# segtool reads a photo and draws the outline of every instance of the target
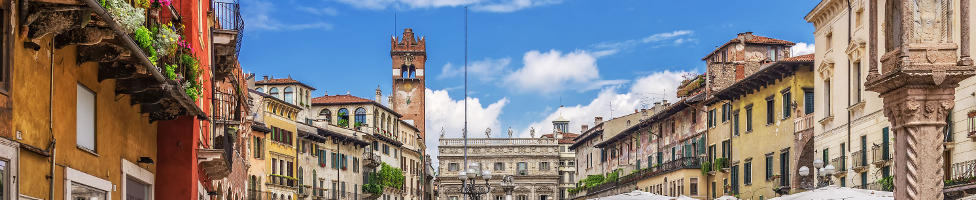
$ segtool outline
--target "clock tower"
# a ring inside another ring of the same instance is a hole
[[[410,28],[406,28],[399,39],[395,36],[391,38],[391,52],[393,79],[392,85],[393,89],[392,98],[390,104],[393,110],[402,115],[402,119],[412,124],[419,129],[422,137],[425,137],[425,81],[424,70],[427,57],[426,54],[425,39],[422,37],[418,40]]]

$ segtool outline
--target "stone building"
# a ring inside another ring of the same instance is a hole
[[[762,64],[776,61],[783,58],[790,57],[790,48],[795,43],[787,41],[756,35],[751,32],[739,33],[736,37],[725,43],[719,46],[713,51],[701,59],[707,63],[707,82],[708,90],[713,91],[721,90],[735,82],[744,78],[759,70]]]
[[[882,111],[883,103],[877,93],[867,91],[864,86],[868,69],[868,60],[872,59],[868,54],[866,48],[869,37],[867,15],[869,9],[866,0],[845,1],[830,0],[822,1],[804,18],[815,26],[815,78],[814,76],[816,109],[814,116],[814,125],[816,158],[834,166],[839,173],[831,178],[839,186],[864,188],[880,190],[879,180],[891,176],[893,146],[891,140],[894,136],[890,130],[890,124]]]
[[[553,121],[553,133],[549,134],[543,134],[541,138],[551,138],[556,139],[559,145],[559,160],[558,169],[560,178],[559,181],[559,195],[556,199],[565,199],[569,198],[568,189],[576,187],[576,182],[577,178],[576,173],[576,153],[568,147],[574,143],[573,140],[580,135],[569,132],[569,121],[561,116]]]
[[[492,171],[493,177],[488,183],[494,187],[498,187],[503,176],[510,175],[514,176],[515,187],[512,194],[513,199],[520,200],[538,199],[543,200],[556,199],[559,192],[559,171],[556,165],[559,161],[559,145],[557,139],[551,138],[468,138],[468,163],[480,163],[482,170]],[[464,139],[458,138],[443,138],[439,140],[438,171],[438,199],[453,200],[465,199],[460,192],[461,181],[458,177],[459,172],[467,168],[464,159]],[[504,198],[505,194],[502,189],[494,189],[483,198],[490,199]]]

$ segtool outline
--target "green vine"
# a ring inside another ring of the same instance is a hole
[[[135,30],[134,34],[134,38],[138,45],[145,51],[149,54],[148,58],[153,65],[156,65],[156,61],[158,60],[157,52],[154,46],[155,41],[153,36],[149,29],[148,30],[145,26],[141,26]]]
[[[177,66],[173,64],[170,64],[165,66],[165,73],[168,79],[169,78],[171,80],[175,80],[177,77],[177,75],[175,71],[177,67]]]
[[[884,177],[878,181],[881,186],[882,190],[887,191],[893,191],[894,187],[893,182],[893,177],[891,176],[887,176],[885,177]]]
[[[385,163],[382,163],[380,171],[369,175],[369,183],[362,185],[362,192],[370,193],[376,195],[382,195],[383,191],[383,188],[390,187],[398,189],[402,189],[403,184],[405,180],[402,170],[391,166]]]

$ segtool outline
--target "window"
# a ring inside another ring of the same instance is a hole
[[[383,144],[383,154],[390,155],[390,145]]]
[[[753,130],[752,121],[753,123],[752,117],[753,119],[752,111],[753,106],[754,105],[750,104],[746,106],[746,132],[750,132]]]
[[[734,135],[738,136],[740,134],[739,121],[739,117],[738,110],[735,110],[732,115],[732,119],[733,131]]]
[[[253,137],[252,148],[253,146],[253,151],[252,153],[254,158],[261,158],[263,154],[263,152],[261,149],[261,139],[262,138],[254,136],[256,137]]]
[[[773,177],[773,172],[774,158],[772,154],[772,153],[765,155],[765,176],[766,180],[771,180]]]
[[[337,124],[339,127],[343,127],[348,128],[349,126],[349,114],[347,109],[345,108],[340,108],[337,113]]]
[[[78,147],[91,152],[96,152],[96,116],[96,97],[95,93],[79,83],[77,86],[76,123],[76,141]]]
[[[890,153],[889,155],[890,149],[890,144],[889,139],[890,141],[889,132],[889,128],[885,126],[882,130],[882,146],[881,144],[882,152],[882,159],[885,160],[889,160],[890,158]]]
[[[788,149],[786,150],[781,152],[780,155],[780,176],[781,174],[780,182],[780,186],[789,186],[790,182],[790,175],[789,171],[790,165],[789,151]]]
[[[527,175],[528,170],[526,162],[520,162],[518,163],[517,164],[517,171],[518,175]]]
[[[778,61],[778,57],[777,54],[778,50],[777,47],[773,46],[767,46],[767,55],[770,61]]]
[[[355,122],[354,126],[357,128],[361,126],[367,125],[366,124],[366,111],[364,108],[360,107],[355,110]]]
[[[771,96],[766,98],[766,121],[767,125],[772,124],[774,123],[775,119],[775,101],[773,96]]]
[[[328,124],[332,125],[331,115],[332,116],[330,109],[324,109],[320,111],[319,116],[320,120],[323,120]]]
[[[730,167],[731,169],[731,176],[730,174],[731,182],[731,188],[732,194],[738,194],[739,184],[740,177],[739,176],[740,174],[738,165],[734,165]]]
[[[494,162],[494,170],[497,171],[501,171],[505,169],[504,163],[500,162],[496,162],[495,164]]]
[[[814,112],[815,106],[814,97],[814,93],[812,89],[804,89],[804,114],[810,114]]]
[[[264,91],[263,87],[259,87],[255,89],[257,92],[264,93]]]
[[[825,80],[824,83],[824,98],[823,96],[824,102],[824,110],[825,116],[832,116],[831,109],[831,85],[830,80]]]
[[[545,171],[549,170],[549,162],[540,162],[539,164],[539,168],[541,171]]]
[[[273,141],[281,143],[287,145],[292,145],[293,137],[292,132],[276,127],[272,126],[271,128],[272,140]]]
[[[377,141],[373,141],[371,146],[373,147],[373,151],[379,151],[378,141],[377,143]]]
[[[519,195],[517,199],[515,200],[528,200],[527,196],[525,195]],[[455,198],[454,200],[456,200]]]
[[[284,101],[290,103],[295,103],[294,94],[294,89],[290,86],[284,88],[283,97],[284,97]]]
[[[269,95],[270,95],[276,98],[280,98],[279,95],[279,90],[275,87],[271,87],[269,90]]]
[[[126,180],[122,185],[124,199],[129,200],[151,200],[153,196],[152,192],[154,177],[151,172],[142,168],[135,164],[126,160],[122,160],[122,166],[123,176]]]
[[[787,119],[791,116],[792,108],[791,110],[792,103],[791,92],[789,88],[788,88],[782,92],[782,98],[783,100],[782,105],[783,119]]]
[[[112,191],[113,185],[110,181],[99,178],[71,168],[65,167],[65,181],[69,181],[66,184],[70,185],[70,189],[68,189],[65,199],[103,200],[112,199],[110,191]]]
[[[728,121],[731,116],[731,104],[729,103],[724,103],[722,106],[722,122],[724,123]]]
[[[459,164],[457,163],[449,163],[448,166],[448,170],[451,171],[458,171],[459,169]]]
[[[726,158],[726,159],[731,157],[731,145],[730,140],[726,140],[722,142],[722,158]]]
[[[698,179],[696,178],[690,178],[689,181],[689,192],[690,196],[697,196],[698,194]]]
[[[752,176],[752,171],[751,160],[746,162],[745,163],[743,166],[743,175],[744,173],[743,181],[744,185],[751,185],[752,183],[751,174]]]
[[[708,127],[715,127],[715,109],[712,109],[708,111],[707,122]]]
[[[854,97],[854,102],[855,104],[861,101],[862,99],[862,85],[863,83],[861,77],[861,62],[858,61],[853,63],[852,67],[855,67],[851,70],[853,71],[852,75],[852,79],[854,79],[856,84],[853,85]]]
[[[449,200],[458,200],[458,196],[451,196],[450,195]]]
[[[358,173],[359,171],[359,159],[355,157],[353,157],[353,172]]]

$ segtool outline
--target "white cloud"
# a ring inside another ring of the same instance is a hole
[[[613,86],[607,87],[600,91],[597,97],[585,105],[577,105],[564,107],[554,110],[539,121],[534,122],[520,132],[520,137],[529,137],[529,129],[534,127],[536,131],[536,137],[552,131],[552,121],[561,116],[570,121],[570,132],[576,133],[580,133],[580,125],[587,124],[592,128],[594,117],[599,116],[605,120],[633,113],[635,109],[648,108],[655,102],[666,99],[673,102],[676,99],[675,92],[677,86],[683,78],[683,75],[696,72],[674,71],[661,71],[635,79],[628,92],[619,92],[621,86]]]
[[[510,57],[496,59],[488,58],[471,63],[468,67],[468,76],[479,80],[485,82],[493,81],[505,73],[507,73],[507,66],[512,62]],[[463,65],[461,66],[455,66],[451,63],[448,63],[443,66],[441,71],[437,78],[442,79],[459,77],[463,77],[464,73]]]
[[[338,15],[338,10],[334,8],[330,7],[325,7],[319,8],[304,6],[300,6],[296,9],[316,15],[319,15],[334,16]]]
[[[791,56],[796,56],[810,54],[815,52],[815,45],[801,42],[800,43],[796,43],[792,48],[791,46]]]
[[[658,33],[639,39],[632,39],[624,41],[612,42],[603,42],[592,45],[596,50],[598,57],[615,54],[623,50],[644,44],[651,44],[656,48],[671,45],[678,46],[687,43],[697,42],[697,39],[691,37],[694,33],[694,31],[688,30],[673,30],[675,31]]]
[[[505,83],[514,87],[517,91],[528,92],[532,92],[551,93],[563,90],[567,88],[579,88],[598,81],[600,76],[596,62],[596,57],[587,51],[578,50],[564,54],[556,50],[551,50],[547,52],[541,52],[535,50],[524,53],[523,60],[524,66],[505,77]]]
[[[282,22],[272,17],[272,13],[275,11],[274,4],[268,1],[256,0],[251,0],[246,3],[244,3],[245,7],[243,10],[243,15],[247,24],[248,29],[255,30],[278,31],[300,30],[315,29],[330,30],[334,28],[332,24],[324,22],[312,22],[292,24]]]
[[[463,99],[453,99],[449,96],[449,92],[445,90],[432,90],[428,89],[425,91],[426,115],[425,126],[427,130],[426,143],[428,148],[428,152],[432,158],[436,159],[438,152],[437,148],[442,128],[445,130],[445,137],[450,138],[458,138],[462,137],[462,130],[464,126],[464,103]],[[493,133],[493,137],[500,136],[504,134],[500,126],[499,117],[503,109],[509,102],[508,98],[503,98],[493,103],[487,105],[483,105],[478,98],[468,97],[468,115],[468,119],[469,137],[484,137],[484,132],[486,128],[491,128]]]
[[[390,7],[394,7],[398,8],[402,7],[416,9],[451,7],[470,6],[474,11],[491,12],[512,12],[533,7],[555,4],[561,3],[562,0],[336,0],[336,1],[347,4],[353,7],[361,9],[382,10]]]

